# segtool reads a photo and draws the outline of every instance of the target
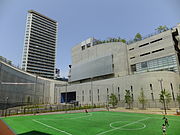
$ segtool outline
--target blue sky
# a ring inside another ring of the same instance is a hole
[[[68,65],[71,64],[71,48],[78,43],[90,37],[94,37],[97,39],[106,39],[110,37],[119,37],[124,38],[128,40],[133,39],[135,34],[139,32],[144,36],[154,32],[156,28],[160,25],[165,25],[169,27],[172,27],[180,23],[180,0],[0,0],[0,56],[3,56],[10,60],[16,65],[21,65],[21,60],[23,47],[25,27],[27,11],[32,9],[55,20],[59,23],[58,38],[57,58],[56,63],[56,67],[61,69],[61,76],[67,76],[68,70]]]

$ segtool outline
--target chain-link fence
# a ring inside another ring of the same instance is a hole
[[[74,104],[60,104],[56,105],[58,104],[52,105],[49,104],[45,105],[28,105],[19,107],[9,108],[5,108],[0,110],[0,116],[4,117],[13,115],[17,115],[32,114],[37,115],[35,114],[50,112],[54,112],[65,111],[65,112],[73,110],[91,109],[94,108],[104,108],[104,106],[94,105],[95,106],[90,105],[86,104],[88,105],[82,105],[84,106],[78,105],[78,106]]]
[[[151,101],[153,100],[147,100],[145,104],[144,105],[145,108],[163,108],[163,104],[159,102],[158,98],[157,100]],[[174,108],[178,108],[179,106],[178,102],[176,101],[172,101],[168,103],[166,103],[166,107],[167,109]],[[137,100],[135,100],[131,103],[133,104],[130,104],[130,108],[142,108],[142,104]],[[119,101],[117,106],[120,107],[129,108],[128,104],[126,103],[124,102],[126,101]]]

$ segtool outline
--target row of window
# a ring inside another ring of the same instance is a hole
[[[80,47],[82,48],[80,49],[85,50],[85,47],[89,48],[90,46],[91,48],[91,43],[87,43],[89,44],[83,45]]]
[[[47,51],[44,51],[44,49],[40,49],[39,46],[34,47],[33,45],[33,47],[29,47],[29,51],[38,52],[36,53],[44,54],[50,56],[52,56],[53,59],[55,57],[55,53]]]
[[[34,22],[39,25],[39,24],[44,27],[50,29],[54,30],[55,32],[56,30],[56,26],[52,26],[48,25],[40,20],[39,20],[35,18],[31,21]]]
[[[150,84],[149,85],[151,92],[151,98],[154,102],[154,99],[153,86],[154,85]],[[170,82],[171,91],[173,100],[175,100],[174,92],[173,88],[173,84],[171,83]],[[121,100],[120,97],[120,89],[118,86],[118,95],[117,93],[118,97],[119,102]],[[133,96],[133,87],[132,85],[130,89],[132,98],[132,101],[134,97]],[[97,89],[97,98],[99,102],[100,100],[99,89]],[[90,103],[92,99],[91,96],[92,98],[91,91],[92,90],[89,90],[89,99]],[[107,102],[109,99],[109,91],[107,87]],[[84,89],[82,92],[82,102],[84,102]],[[143,88],[142,89],[143,91]]]
[[[33,16],[31,17],[35,18],[40,21],[44,21],[42,22],[48,24],[46,25],[50,25],[53,26],[51,27],[56,26],[56,22],[53,21],[47,18],[43,17],[42,16],[33,14]]]
[[[46,39],[50,39],[54,41],[57,39],[53,36],[49,36],[46,34],[40,33],[42,32],[35,31],[31,31],[31,33],[33,33],[37,35],[40,35],[40,37],[45,37]]]
[[[49,47],[49,44],[43,43],[38,41],[34,39],[30,39],[30,43],[28,44],[32,45],[31,44],[35,46],[39,46],[43,47],[43,48],[51,51],[55,51],[55,46],[53,49],[50,45]]]
[[[56,41],[52,41],[39,37],[39,36],[32,33],[31,34],[30,38],[32,38],[39,41],[44,42],[51,45],[55,45],[52,47],[56,47],[55,46]]]
[[[46,72],[42,70],[35,70],[31,68],[28,67],[27,70],[27,72],[38,74],[40,74],[42,76],[43,75],[50,76],[54,76],[54,72]]]
[[[55,54],[55,51],[53,51],[49,49],[48,49],[45,47],[40,45],[34,44],[31,43],[29,46],[29,47],[35,49],[33,48],[37,49],[37,47],[39,51],[40,49],[40,52],[46,52],[47,53],[48,52],[50,54]],[[27,48],[24,49],[27,50]]]
[[[40,56],[47,58],[49,58],[49,60],[54,60],[55,59],[55,55],[54,58],[52,55],[46,54],[40,52],[40,53],[36,51],[37,52],[34,51],[29,49],[29,56],[30,54],[33,58],[34,56],[37,57],[35,56],[42,57]]]
[[[52,66],[50,65],[54,65],[55,62],[51,60],[50,62],[48,59],[45,59],[41,57],[42,58],[39,58],[35,57],[37,58],[28,57],[28,61],[29,60],[37,62],[42,62],[46,64]],[[26,59],[25,58],[25,60],[26,60]]]
[[[44,33],[43,32],[47,33],[47,35],[50,34],[49,36],[54,36],[55,39],[56,33],[57,32],[52,32],[46,29],[40,28],[42,27],[37,27],[36,25],[32,25],[31,27],[31,31],[32,29],[36,31]]]
[[[37,61],[34,62],[33,60],[29,60],[28,62],[28,66],[35,67],[37,67],[49,70],[53,70],[54,72],[54,66],[51,64],[52,65],[48,64],[47,64],[43,62],[35,62]]]
[[[139,72],[155,71],[160,70],[168,70],[172,71],[171,70],[176,72],[177,70],[176,56],[175,55],[171,55],[171,56],[162,57],[162,58],[155,59],[148,61],[143,62],[131,65],[131,71],[134,72],[138,73]]]
[[[162,48],[160,49],[154,50],[154,51],[141,54],[140,53],[140,57],[148,55],[152,53],[156,53],[164,50],[164,48]],[[132,57],[130,57],[130,59],[134,59],[136,57],[134,56]]]
[[[38,29],[39,29],[50,32],[51,33],[56,33],[56,31],[52,31],[51,29],[48,29],[36,24],[37,23],[32,22],[32,25],[30,26],[34,27],[34,26]]]
[[[138,48],[146,46],[151,44],[162,40],[162,38],[158,39],[157,39],[150,42],[151,43],[148,42],[138,46],[140,47]],[[130,48],[129,51],[134,50],[134,48]]]
[[[28,58],[37,59],[35,58],[39,59],[43,59],[49,62],[55,61],[56,60],[45,56],[36,55],[36,54],[29,53],[28,56]],[[25,59],[26,61],[26,56]]]
[[[56,35],[53,33],[52,33],[49,31],[44,30],[39,28],[39,29],[35,27],[31,27],[31,31],[33,32],[33,31],[41,33],[44,35],[46,35],[53,38],[56,38]],[[28,31],[27,32],[28,34]]]

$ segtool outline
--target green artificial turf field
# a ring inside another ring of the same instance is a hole
[[[82,113],[73,113],[44,115],[24,116],[19,116],[3,118],[4,121],[19,135],[162,135],[162,131],[161,127],[164,122],[163,115],[140,114],[136,113],[114,112],[104,112],[89,112],[88,114]],[[180,116],[167,116],[169,123],[169,127],[167,127],[167,135],[180,135]]]

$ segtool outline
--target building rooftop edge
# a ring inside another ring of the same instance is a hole
[[[29,13],[34,13],[44,17],[56,23],[58,22],[56,21],[55,20],[48,17],[39,13],[38,12],[31,9],[32,10],[28,10]]]
[[[23,70],[19,69],[18,68],[8,64],[0,60],[0,63],[2,63],[7,66],[10,67],[15,70],[30,76],[35,77],[37,76],[34,74],[29,73]],[[63,82],[61,81],[56,80],[43,77],[39,76],[38,77],[38,78],[49,81],[58,82]]]

